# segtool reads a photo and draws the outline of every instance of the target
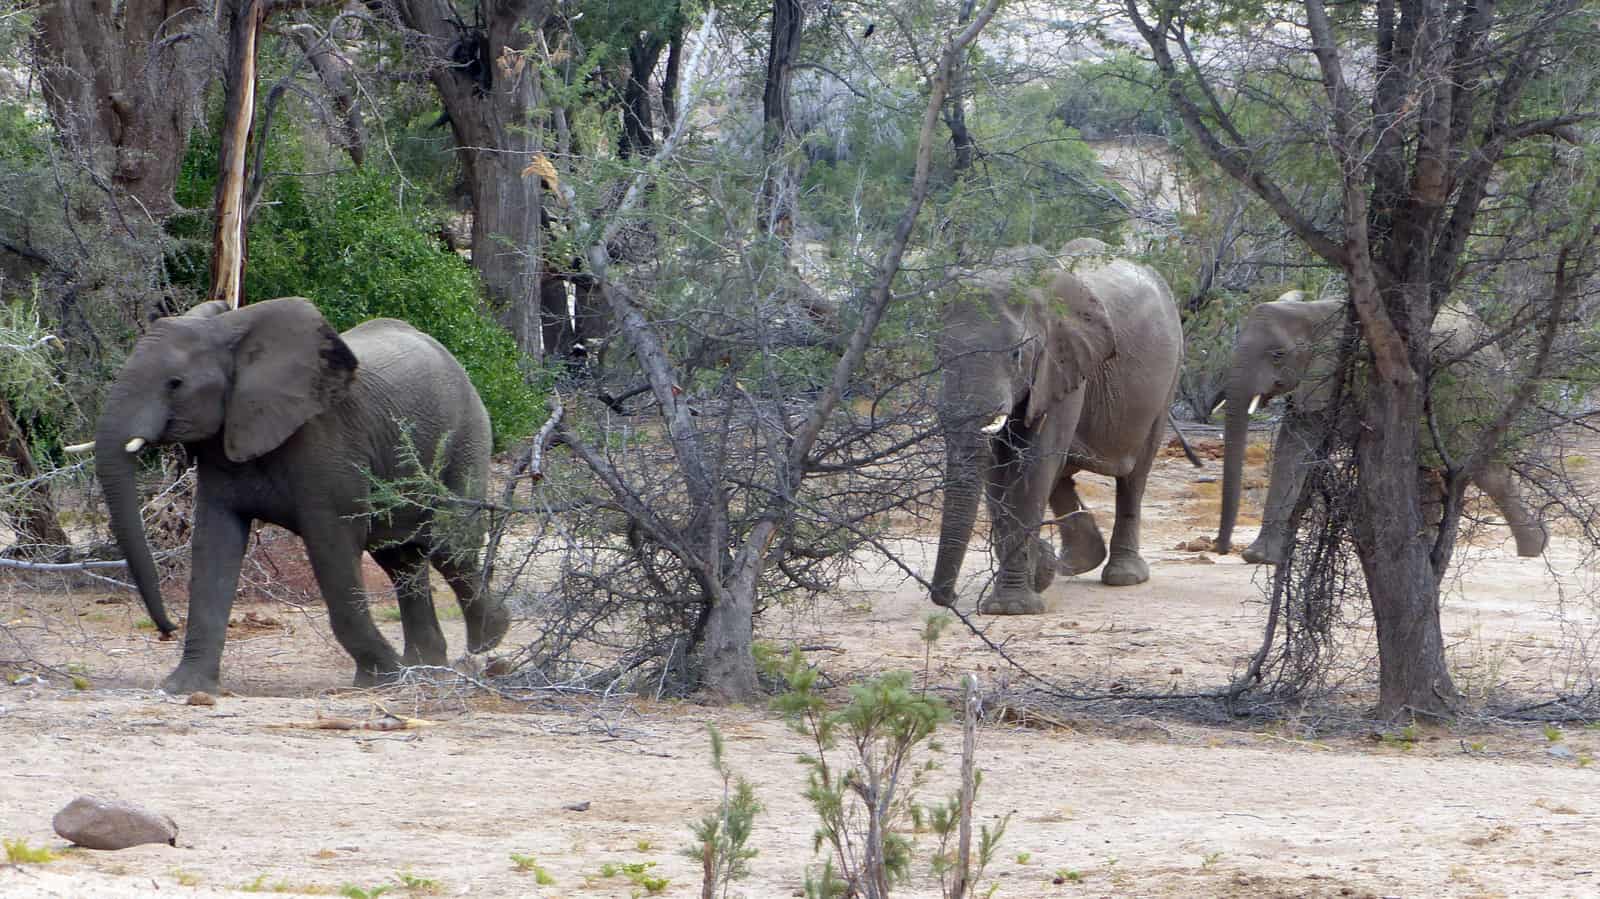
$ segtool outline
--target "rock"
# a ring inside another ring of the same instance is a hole
[[[90,849],[115,850],[148,843],[165,843],[176,846],[177,825],[169,817],[148,811],[132,804],[86,795],[75,798],[52,818],[52,826],[57,834],[70,842]]]
[[[1178,551],[1191,552],[1201,552],[1212,551],[1214,547],[1213,541],[1208,537],[1200,537],[1192,540],[1184,541],[1177,544],[1174,549]]]
[[[195,691],[188,696],[186,700],[186,704],[192,706],[216,706],[216,699],[210,694],[203,691]]]
[[[588,801],[581,801],[583,802],[571,803],[561,806],[565,810],[580,812],[587,811],[590,807],[591,803]]]
[[[1555,758],[1565,760],[1573,760],[1577,758],[1576,753],[1569,747],[1563,744],[1558,743],[1551,746],[1546,749],[1547,754]]]

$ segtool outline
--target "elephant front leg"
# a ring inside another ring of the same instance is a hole
[[[360,576],[360,558],[364,541],[351,537],[347,522],[336,520],[305,528],[302,534],[311,564],[329,612],[330,623],[336,639],[356,663],[355,685],[370,686],[388,679],[401,668],[400,658],[374,624]]]
[[[161,689],[169,694],[180,695],[201,691],[219,693],[222,651],[248,536],[249,520],[211,499],[203,481],[197,490],[193,533],[188,615],[185,624],[184,648],[179,666],[162,682]]]
[[[1045,606],[1039,592],[1053,577],[1054,559],[1042,566],[1041,552],[1046,559],[1054,554],[1037,535],[1042,522],[1044,505],[1060,466],[1014,464],[996,469],[1000,476],[990,489],[991,540],[998,569],[991,594],[979,604],[981,613],[1001,615],[1043,613]]]
[[[1263,508],[1261,529],[1255,541],[1241,553],[1243,561],[1254,564],[1280,564],[1287,556],[1289,533],[1289,520],[1297,503],[1316,447],[1322,443],[1320,430],[1312,418],[1291,410],[1284,418],[1274,441],[1272,467],[1266,500]]]

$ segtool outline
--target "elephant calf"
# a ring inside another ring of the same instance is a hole
[[[207,302],[181,316],[162,319],[138,342],[106,399],[94,442],[97,472],[109,510],[112,529],[152,620],[165,636],[177,630],[165,613],[153,559],[143,530],[136,480],[136,454],[148,443],[182,443],[197,462],[189,613],[181,662],[161,685],[169,693],[219,689],[222,648],[250,525],[259,519],[301,535],[326,604],[335,636],[357,663],[356,684],[371,684],[407,664],[445,664],[447,648],[432,605],[427,566],[431,563],[448,581],[464,611],[470,652],[494,647],[509,626],[504,606],[478,594],[477,558],[481,529],[466,533],[435,530],[431,511],[409,507],[373,515],[368,504],[371,478],[391,480],[409,473],[403,446],[413,446],[423,465],[459,496],[481,500],[487,485],[491,431],[487,413],[459,363],[436,341],[401,321],[378,318],[337,334],[309,301],[285,297],[230,311],[224,302]],[[371,619],[360,574],[360,556],[368,549],[395,583],[401,606],[406,651],[398,655]]]

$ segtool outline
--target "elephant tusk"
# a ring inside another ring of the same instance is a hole
[[[129,440],[124,447],[125,451],[129,453],[136,453],[142,449],[146,444],[145,438],[140,437],[136,437]]]
[[[980,429],[982,433],[991,435],[999,432],[1005,425],[1007,418],[1007,414],[1003,413],[995,418],[992,422]]]
[[[68,445],[63,447],[64,451],[70,454],[79,454],[91,452],[95,445],[93,441]]]
[[[1259,407],[1261,400],[1261,395],[1257,395],[1253,396],[1249,407],[1248,408],[1248,414],[1254,414]]]
[[[1211,414],[1215,414],[1221,410],[1226,404],[1227,401],[1225,397],[1217,403],[1211,410]]]

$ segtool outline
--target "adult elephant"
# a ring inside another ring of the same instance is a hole
[[[440,344],[401,321],[381,318],[337,334],[308,300],[283,297],[231,311],[222,302],[207,302],[181,316],[162,319],[138,342],[106,399],[94,442],[97,472],[110,513],[111,527],[153,622],[165,637],[176,629],[164,610],[156,571],[141,522],[135,456],[148,443],[181,443],[197,462],[189,606],[182,660],[161,686],[170,693],[219,688],[222,647],[251,522],[258,520],[281,526],[302,536],[338,641],[357,663],[356,684],[371,684],[407,664],[445,664],[447,648],[432,605],[427,575],[430,561],[448,581],[464,611],[470,651],[492,649],[508,627],[504,607],[477,592],[478,532],[437,527],[429,510],[407,506],[374,514],[368,504],[371,480],[415,475],[413,457],[459,496],[481,499],[487,483],[490,443],[489,417],[462,368]],[[362,550],[369,550],[395,583],[401,606],[406,651],[399,656],[373,624],[359,572]]]
[[[1249,416],[1261,405],[1282,395],[1287,405],[1274,441],[1272,467],[1259,536],[1240,554],[1246,562],[1278,564],[1287,556],[1288,522],[1314,454],[1323,441],[1333,389],[1338,340],[1345,327],[1345,304],[1343,300],[1307,301],[1298,290],[1252,308],[1238,335],[1223,390],[1213,399],[1213,409],[1226,408],[1223,492],[1216,552],[1229,553],[1238,512]],[[1486,412],[1492,416],[1500,391],[1495,387],[1503,359],[1493,347],[1474,349],[1483,331],[1469,316],[1444,308],[1434,322],[1435,362],[1455,359],[1456,376],[1450,379],[1440,428],[1447,443],[1464,446],[1471,436],[1472,422]],[[1495,503],[1512,528],[1519,556],[1536,556],[1544,551],[1548,533],[1521,499],[1516,479],[1503,463],[1492,460],[1473,481]]]
[[[947,304],[939,350],[944,373],[938,412],[946,444],[946,470],[940,540],[931,593],[934,603],[953,605],[959,573],[974,527],[980,493],[987,497],[998,575],[980,610],[989,614],[1029,614],[1044,611],[1040,595],[1058,570],[1075,575],[1105,563],[1101,581],[1114,587],[1148,581],[1149,567],[1140,555],[1140,509],[1148,474],[1161,443],[1182,357],[1181,325],[1169,287],[1153,269],[1114,257],[1104,242],[1080,238],[1053,256],[1035,247],[1010,252],[999,266],[964,278],[964,288]],[[1116,478],[1116,515],[1109,552],[1094,519],[1078,497],[1073,478],[1081,470]],[[1063,556],[1058,562],[1049,544],[1037,536],[1041,525],[1056,522]],[[1045,519],[1047,501],[1055,515]]]

